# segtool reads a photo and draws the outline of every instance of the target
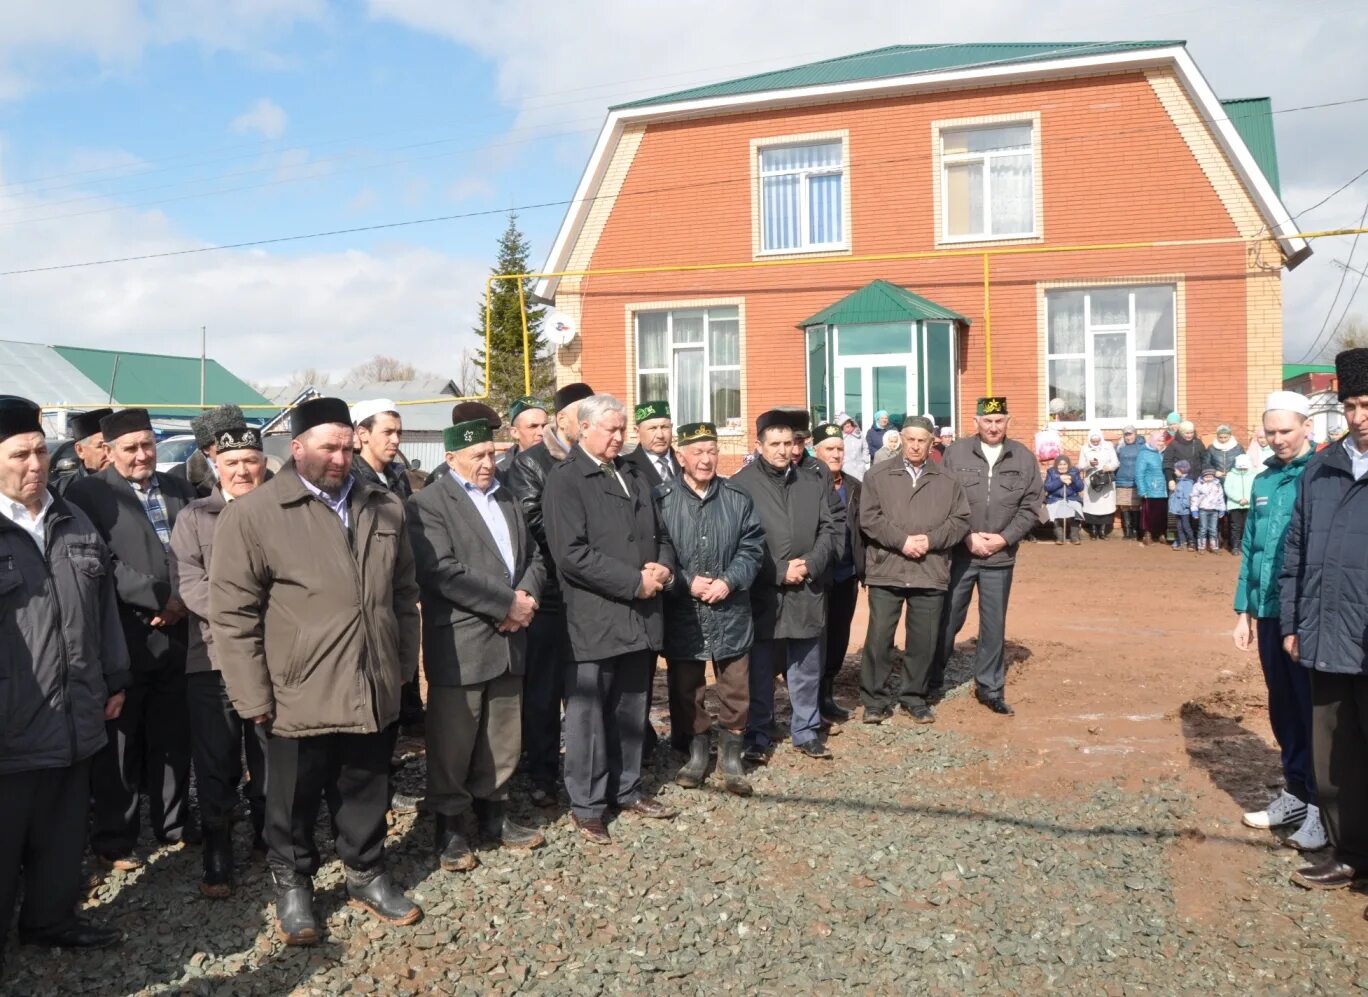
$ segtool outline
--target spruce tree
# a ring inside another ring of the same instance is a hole
[[[517,280],[499,280],[492,283],[490,309],[487,320],[484,300],[479,303],[479,323],[475,329],[479,342],[474,359],[478,373],[483,378],[485,359],[486,321],[490,322],[489,348],[490,362],[487,403],[501,414],[505,413],[513,400],[525,394],[524,345]],[[523,279],[523,293],[527,306],[527,320],[532,360],[532,395],[547,399],[554,390],[554,365],[551,348],[541,334],[545,309],[532,305],[532,279]],[[507,226],[499,240],[497,263],[492,269],[492,274],[516,274],[528,272],[529,244],[517,225],[517,213],[510,213]]]

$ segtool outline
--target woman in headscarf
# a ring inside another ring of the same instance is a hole
[[[1223,483],[1228,474],[1234,470],[1237,458],[1244,455],[1244,449],[1234,436],[1230,424],[1220,424],[1216,431],[1216,437],[1206,452],[1203,469],[1214,469],[1218,483]],[[1230,532],[1232,522],[1230,516],[1222,516],[1219,521],[1220,542],[1224,543],[1228,550],[1234,549]]]
[[[1161,429],[1150,434],[1144,450],[1138,455],[1135,468],[1137,496],[1142,500],[1142,544],[1148,546],[1165,539],[1168,519],[1168,490],[1163,463],[1163,453],[1168,443],[1168,434]]]
[[[866,440],[871,463],[877,458],[879,449],[883,443],[885,435],[890,428],[888,411],[880,409],[874,415],[873,422],[866,434]]]
[[[1082,543],[1076,532],[1070,535],[1070,523],[1082,519],[1082,507],[1078,498],[1083,489],[1083,480],[1077,469],[1067,456],[1062,455],[1057,458],[1044,479],[1043,486],[1047,510],[1053,525],[1056,544],[1063,544],[1067,541],[1076,544]]]
[[[1080,450],[1078,465],[1085,484],[1081,497],[1085,526],[1089,536],[1095,540],[1103,540],[1112,527],[1117,507],[1115,473],[1119,467],[1119,458],[1113,444],[1107,441],[1100,429],[1095,428],[1089,431],[1086,444]]]
[[[1250,467],[1256,474],[1262,472],[1267,460],[1273,456],[1273,452],[1268,442],[1266,434],[1263,428],[1259,425],[1253,432],[1251,442],[1246,451],[1250,459]]]
[[[896,427],[889,426],[884,434],[881,445],[874,454],[873,463],[877,464],[885,460],[898,456],[902,451],[900,431]]]

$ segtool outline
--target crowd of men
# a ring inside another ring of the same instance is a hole
[[[0,398],[0,624],[7,644],[0,791],[11,810],[0,824],[0,912],[7,928],[22,885],[19,936],[27,944],[110,946],[119,933],[76,917],[86,845],[105,868],[136,868],[141,794],[159,843],[201,842],[205,897],[234,893],[233,825],[245,789],[254,854],[266,862],[275,889],[277,930],[286,944],[313,945],[323,934],[313,903],[319,811],[326,803],[350,902],[390,924],[411,925],[423,914],[385,872],[386,811],[411,807],[393,793],[392,765],[401,723],[420,724],[426,738],[426,810],[434,817],[436,862],[447,872],[474,868],[477,847],[538,848],[544,836],[509,817],[510,780],[521,765],[537,807],[568,797],[573,825],[588,843],[609,843],[614,815],[669,820],[677,811],[651,795],[641,776],[655,736],[649,717],[657,658],[666,658],[671,744],[683,757],[676,784],[697,789],[714,770],[723,790],[742,796],[786,734],[776,723],[775,684],[787,688],[791,748],[808,759],[830,760],[829,734],[852,715],[833,696],[861,583],[870,607],[859,681],[864,723],[886,723],[899,708],[916,723],[932,723],[948,660],[975,589],[980,603],[973,692],[986,708],[1006,716],[1004,630],[1017,546],[1037,524],[1043,485],[1034,453],[1010,438],[1006,398],[979,399],[975,434],[948,444],[934,461],[935,426],[919,415],[902,422],[898,456],[849,475],[844,427],[778,408],[757,417],[754,456],[731,478],[721,476],[718,429],[704,421],[675,428],[666,402],[648,400],[633,411],[638,447],[624,456],[629,412],[617,398],[571,383],[546,403],[521,398],[508,413],[516,447],[495,458],[500,416],[480,402],[457,403],[444,436],[446,462],[417,489],[399,456],[403,419],[393,401],[315,398],[290,411],[291,460],[271,476],[260,436],[230,405],[197,420],[202,468],[158,473],[153,428],[145,409],[76,416],[79,468],[52,483],[39,408],[23,398]],[[1313,460],[1297,444],[1306,410],[1282,401],[1264,417],[1273,452],[1246,536],[1236,640],[1246,647],[1256,631],[1288,772],[1287,798],[1246,819],[1262,827],[1323,813],[1334,860],[1297,873],[1302,885],[1343,886],[1368,869],[1368,788],[1344,759],[1368,749],[1368,686],[1363,685],[1368,512],[1360,482],[1368,466],[1368,350],[1341,355],[1340,389],[1351,431],[1343,445]],[[717,733],[704,696],[709,661],[716,677]],[[188,806],[194,770],[199,825]],[[417,694],[420,649],[427,703]]]

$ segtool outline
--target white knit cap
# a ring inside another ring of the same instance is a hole
[[[398,412],[398,407],[392,399],[379,398],[357,402],[350,407],[350,416],[354,426],[367,419],[385,412]]]
[[[1264,411],[1291,411],[1306,417],[1311,416],[1311,404],[1308,398],[1300,393],[1282,390],[1269,393],[1266,399]]]

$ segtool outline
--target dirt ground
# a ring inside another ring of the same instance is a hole
[[[1265,688],[1256,653],[1234,648],[1232,595],[1240,560],[1232,555],[1182,552],[1111,538],[1081,546],[1025,545],[1014,578],[1007,629],[1010,661],[1007,695],[1017,715],[1004,721],[962,694],[940,707],[941,722],[992,751],[988,762],[956,771],[951,778],[1011,795],[1080,800],[1108,782],[1130,789],[1172,781],[1195,803],[1196,819],[1175,836],[1169,856],[1179,914],[1213,925],[1253,921],[1284,929],[1297,920],[1278,908],[1292,890],[1285,875],[1303,863],[1301,855],[1271,835],[1242,826],[1241,812],[1261,808],[1281,784],[1279,757],[1268,721]],[[1368,940],[1363,893],[1334,893],[1328,907],[1338,929],[1360,946]],[[959,641],[972,640],[976,619],[972,616]],[[863,634],[863,605],[854,633]]]

